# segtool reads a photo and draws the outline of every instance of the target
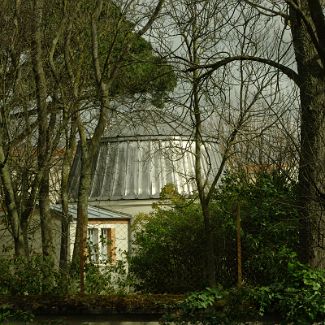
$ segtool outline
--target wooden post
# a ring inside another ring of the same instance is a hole
[[[80,287],[80,294],[83,295],[84,293],[84,267],[85,261],[84,257],[85,253],[84,236],[84,217],[82,216],[80,235],[80,246],[79,259],[79,263]]]
[[[241,237],[241,223],[240,208],[240,204],[241,203],[237,202],[236,215],[236,227],[237,247],[237,286],[239,289],[242,285],[242,256]]]
[[[80,294],[83,295],[84,293],[84,263],[85,265],[84,261],[84,257],[83,254],[81,254],[80,259]]]

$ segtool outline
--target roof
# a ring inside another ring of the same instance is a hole
[[[128,111],[119,111],[112,117],[110,125],[106,128],[105,137],[128,137],[151,136],[153,135],[158,136],[168,136],[172,135],[179,136],[191,136],[193,129],[189,121],[187,116],[175,115],[175,113],[163,111],[159,109],[147,108],[148,109],[143,109]]]
[[[166,184],[173,183],[179,193],[189,196],[196,191],[195,176],[195,143],[191,136],[191,129],[185,122],[170,115],[164,116],[159,113],[151,111],[143,111],[124,114],[109,127],[105,137],[101,141],[99,151],[93,158],[91,183],[89,201],[125,200],[142,199],[155,199],[159,198],[161,190]],[[218,143],[207,140],[202,146],[202,172],[204,180],[212,180],[220,165],[221,159]],[[70,193],[75,200],[78,192],[81,158],[81,153],[78,148],[73,165],[70,180]]]
[[[88,205],[88,219],[101,219],[105,220],[109,219],[114,220],[121,219],[119,220],[131,219],[131,215],[124,213],[114,211],[107,209],[105,209]],[[75,219],[77,218],[77,204],[69,204],[69,209],[68,213]],[[51,209],[59,213],[62,213],[62,208],[61,204],[56,204],[51,206]]]

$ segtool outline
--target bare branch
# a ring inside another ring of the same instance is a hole
[[[258,11],[265,15],[276,16],[280,16],[287,20],[289,19],[289,15],[288,15],[281,11],[274,10],[272,9],[261,5],[253,2],[249,0],[244,0],[246,3],[253,7],[260,10]]]
[[[208,71],[199,76],[202,80],[210,76],[213,72],[222,67],[232,62],[237,61],[250,61],[263,63],[278,69],[292,80],[300,87],[300,82],[299,75],[292,69],[278,62],[269,59],[252,56],[242,55],[237,55],[239,56],[234,56],[222,59],[221,60],[211,64],[194,66],[185,71],[191,71],[199,69],[208,69]]]
[[[148,21],[144,27],[138,32],[138,35],[141,36],[145,34],[150,28],[156,19],[160,12],[165,1],[166,0],[159,0],[159,1],[153,13],[150,17]]]

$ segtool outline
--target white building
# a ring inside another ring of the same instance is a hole
[[[110,210],[88,206],[88,251],[89,259],[96,264],[104,264],[108,261],[113,263],[116,261],[125,259],[125,253],[130,252],[130,224],[131,216],[127,214],[114,212]],[[77,204],[69,204],[69,214],[72,220],[70,224],[69,235],[69,245],[70,257],[72,253],[75,241],[77,212]],[[52,211],[56,211],[59,215],[61,212],[61,205],[52,205]]]

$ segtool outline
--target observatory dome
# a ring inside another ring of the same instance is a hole
[[[192,136],[192,128],[182,120],[170,116],[162,115],[157,112],[150,110],[125,114],[115,117],[101,141],[99,151],[93,159],[92,170],[92,177],[89,200],[98,202],[126,200],[145,200],[158,199],[162,188],[169,183],[173,183],[179,193],[188,196],[195,192],[195,143]],[[207,139],[202,146],[202,165],[203,175],[207,180],[212,179],[220,164],[220,157],[217,144]],[[70,187],[72,196],[76,199],[78,190],[80,163],[80,150],[77,150],[72,172]]]

